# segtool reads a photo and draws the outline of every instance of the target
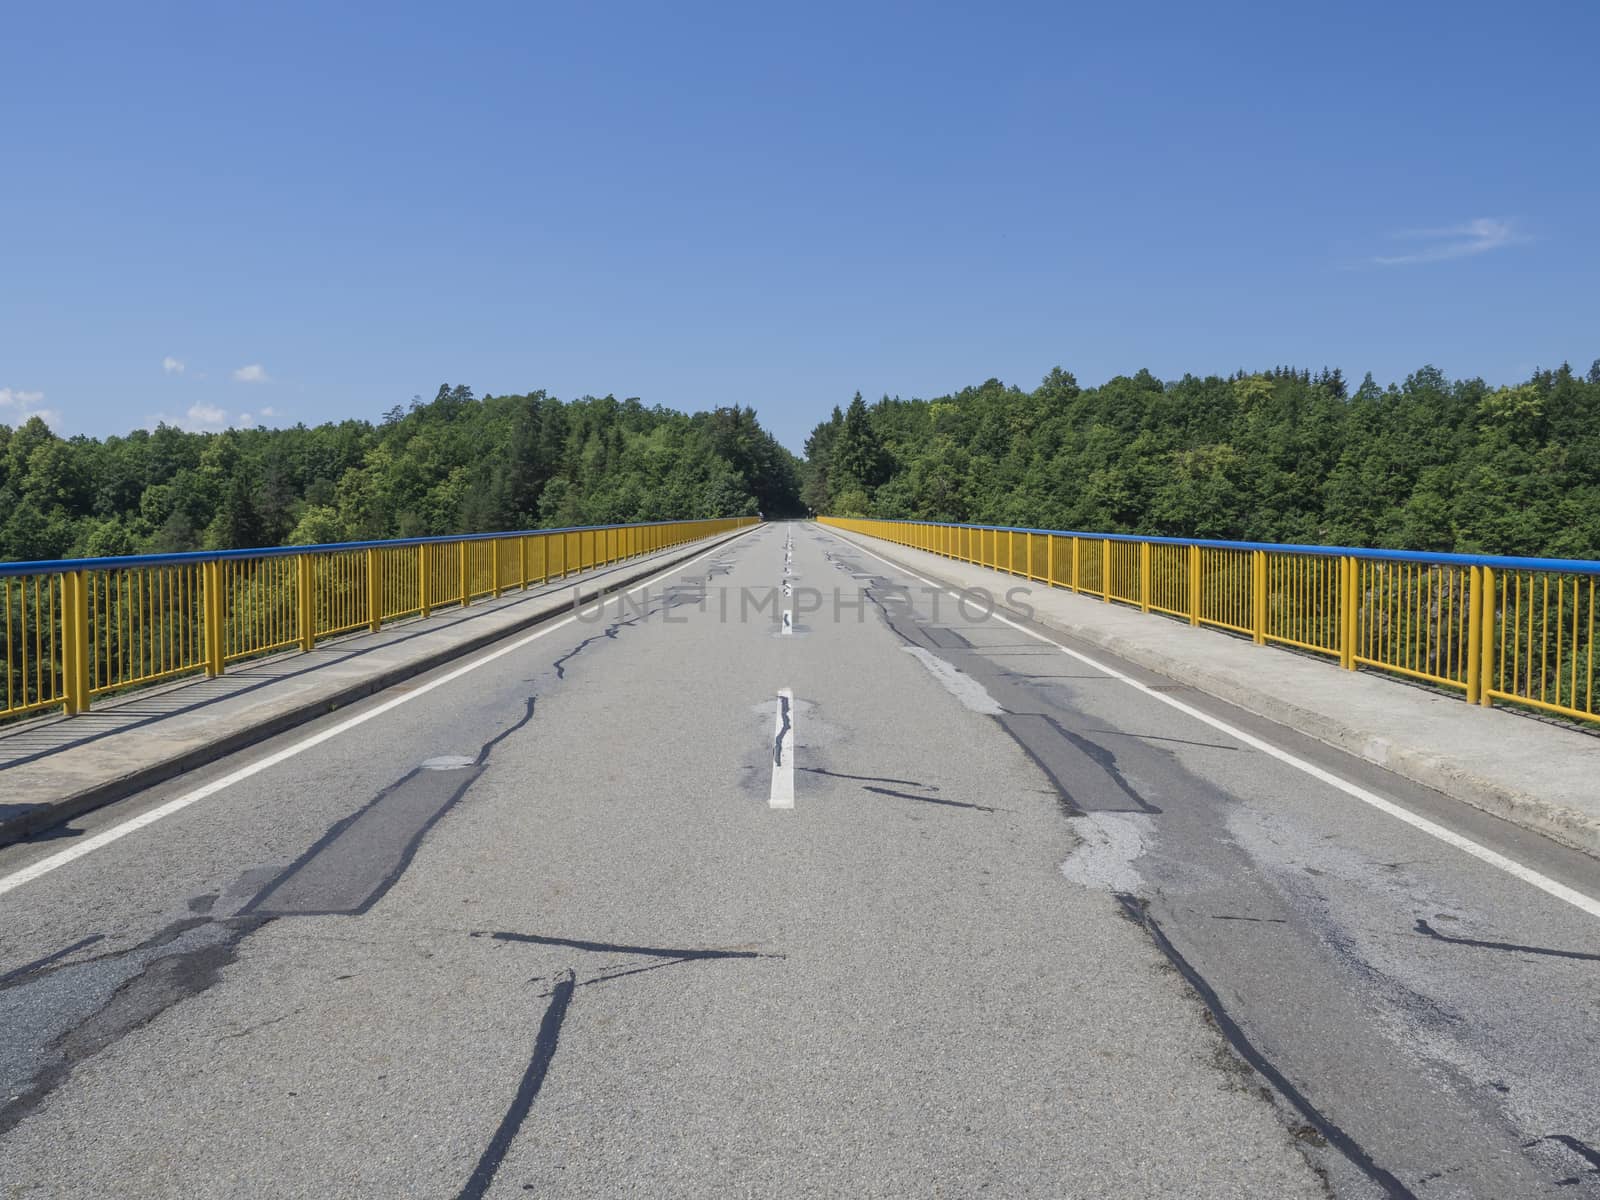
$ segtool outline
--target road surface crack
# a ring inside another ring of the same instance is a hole
[[[1413,931],[1439,942],[1455,945],[1569,959],[1600,962],[1600,954],[1569,950],[1533,946],[1522,944],[1450,936],[1435,930],[1425,919],[1417,918]]]
[[[1242,1058],[1300,1113],[1306,1124],[1371,1180],[1392,1200],[1416,1200],[1415,1195],[1393,1174],[1377,1164],[1355,1140],[1311,1103],[1252,1042],[1224,1007],[1214,988],[1169,941],[1161,927],[1149,913],[1147,901],[1124,893],[1115,893],[1127,917],[1144,929],[1164,956],[1198,995],[1217,1030]],[[1294,1133],[1297,1141],[1307,1140],[1297,1129]]]

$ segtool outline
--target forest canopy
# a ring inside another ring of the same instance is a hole
[[[1339,371],[1290,368],[1163,382],[1145,370],[1086,389],[1059,367],[1030,392],[994,380],[931,400],[855,399],[814,428],[801,463],[762,428],[752,408],[732,407],[692,415],[608,396],[564,402],[544,393],[477,398],[464,386],[441,386],[433,400],[392,408],[381,420],[193,434],[166,424],[122,437],[61,439],[36,417],[16,429],[0,424],[0,559],[44,559],[307,543],[750,514],[828,513],[1161,535],[1600,559],[1600,367],[1581,376],[1565,366],[1498,389],[1476,379],[1451,381],[1431,366],[1383,389],[1368,375],[1352,393]]]
[[[798,511],[800,475],[797,459],[759,426],[753,408],[731,407],[691,415],[607,396],[564,402],[543,393],[476,398],[465,386],[441,386],[434,400],[391,409],[377,425],[357,419],[311,427],[192,433],[165,424],[122,437],[61,439],[36,417],[16,429],[0,424],[0,559],[31,560],[309,543],[755,514],[788,515]]]
[[[1492,388],[1479,379],[1452,381],[1430,366],[1385,389],[1368,377],[1350,394],[1340,371],[1288,369],[1162,382],[1145,370],[1087,389],[1058,367],[1032,392],[991,381],[931,400],[855,400],[816,427],[806,443],[805,502],[819,513],[1010,525],[1082,531],[1600,559],[1600,365],[1598,361],[1584,377],[1567,368],[1539,371],[1515,386]]]

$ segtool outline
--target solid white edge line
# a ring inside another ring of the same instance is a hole
[[[1,878],[0,895],[7,893],[251,777],[472,672],[578,620],[576,614],[542,626],[535,631],[380,704],[165,803]],[[726,538],[692,558],[677,562],[617,594],[627,595],[644,588],[676,570],[693,564],[724,545]]]
[[[1600,899],[1582,893],[1475,841],[1438,824],[1337,775],[1153,688],[1091,657],[1074,650],[1025,625],[994,612],[992,617],[1135,689],[1374,808],[1543,891],[1594,917],[1600,918]],[[846,538],[839,538],[889,566],[914,577],[958,601],[962,594]]]
[[[795,805],[794,792],[794,704],[792,690],[785,688],[779,690],[774,729],[774,758],[768,806],[773,809],[793,809]],[[784,719],[787,712],[787,725]]]

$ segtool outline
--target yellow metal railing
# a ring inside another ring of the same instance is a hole
[[[1335,659],[1346,669],[1373,668],[1459,691],[1472,703],[1509,702],[1576,719],[1600,722],[1600,697],[1595,680],[1600,654],[1600,563],[1103,535],[1058,531],[825,517],[824,524],[1025,577],[1034,581],[1249,637],[1258,644],[1280,644]]]
[[[41,563],[0,563],[0,720],[51,710],[82,713],[96,696],[194,673],[221,674],[230,663],[278,651],[309,650],[322,638],[363,630],[572,576],[588,570],[754,524],[754,517],[334,545]]]

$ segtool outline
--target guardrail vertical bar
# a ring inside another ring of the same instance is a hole
[[[1482,692],[1482,567],[1474,566],[1469,569],[1468,602],[1469,613],[1466,679],[1466,700],[1471,704],[1481,703]]]
[[[1149,543],[1140,541],[1139,546],[1140,568],[1140,604],[1142,613],[1149,613],[1151,606],[1150,602],[1151,590],[1152,567],[1151,558],[1152,549]]]
[[[222,674],[224,669],[222,576],[221,563],[211,559],[203,565],[203,592],[204,634],[207,661],[206,666],[207,674],[214,677]]]
[[[1074,534],[1071,538],[1071,559],[1072,573],[1071,588],[1074,593],[1080,592],[1080,552],[1078,535]]]
[[[1356,670],[1355,661],[1358,629],[1359,609],[1357,599],[1357,563],[1353,556],[1340,556],[1340,631],[1339,642],[1340,664],[1346,670]]]
[[[314,574],[310,555],[306,553],[296,554],[297,622],[298,642],[303,653],[313,649],[315,637],[315,615]]]
[[[426,618],[431,614],[430,591],[430,548],[428,544],[419,544],[417,548],[418,556],[419,600],[419,617]]]
[[[1266,552],[1259,550],[1251,551],[1253,557],[1252,618],[1253,640],[1258,645],[1264,644],[1266,639],[1266,592],[1267,570]]]
[[[458,555],[458,571],[460,591],[460,607],[467,607],[470,603],[470,575],[469,566],[470,560],[469,543],[464,540],[457,543]]]
[[[1202,570],[1202,559],[1201,548],[1196,544],[1191,544],[1188,548],[1189,571],[1188,604],[1189,611],[1188,615],[1191,626],[1199,626],[1202,590],[1201,574]]]
[[[375,633],[380,630],[383,614],[383,576],[381,551],[375,548],[369,548],[366,553],[368,625],[370,631]]]
[[[63,614],[63,653],[65,712],[69,715],[77,715],[89,709],[88,581],[84,571],[64,572],[65,606]]]
[[[500,562],[501,556],[500,547],[501,539],[495,537],[491,542],[491,560],[492,596],[497,599],[501,596],[502,591],[500,579]]]
[[[1105,537],[1101,541],[1102,597],[1103,601],[1109,604],[1112,598],[1112,565],[1111,540]]]
[[[1496,589],[1496,572],[1492,567],[1481,567],[1481,603],[1479,620],[1481,637],[1480,656],[1480,682],[1478,702],[1485,707],[1492,706],[1493,700],[1492,694],[1494,679],[1494,637],[1497,604]]]

